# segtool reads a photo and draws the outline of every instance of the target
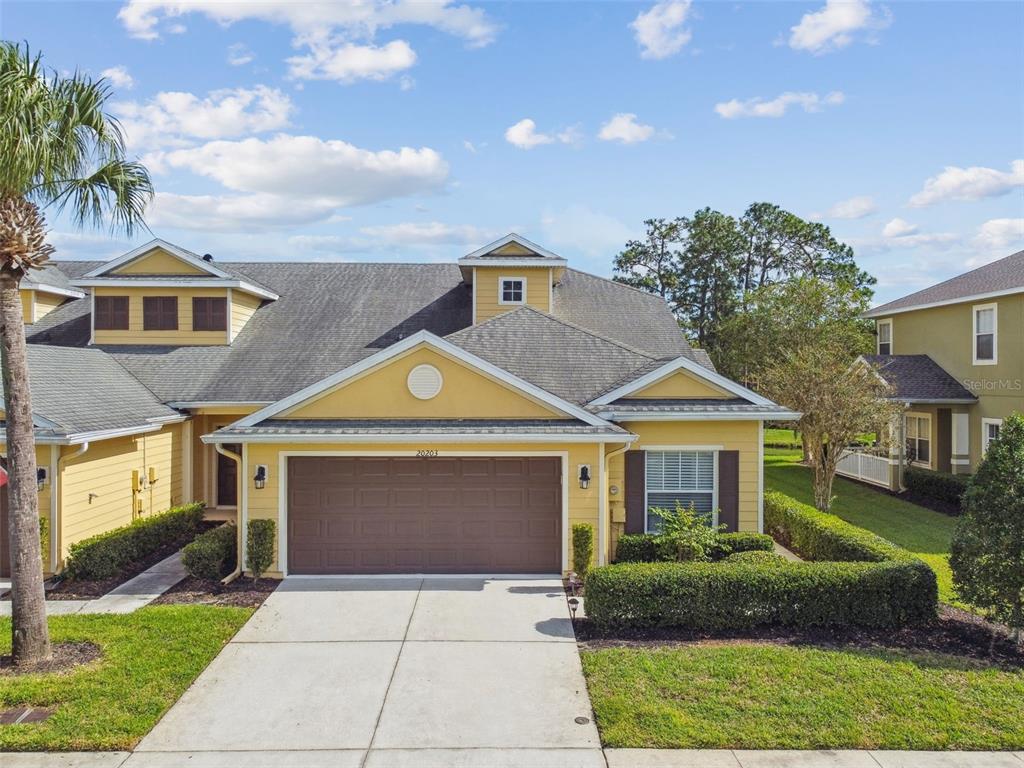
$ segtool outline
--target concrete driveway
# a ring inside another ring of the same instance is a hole
[[[208,766],[373,768],[435,766],[485,766],[545,768],[605,767],[560,581],[462,578],[294,579],[285,580],[128,759],[126,766]]]

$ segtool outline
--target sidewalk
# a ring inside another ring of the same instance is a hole
[[[181,553],[177,552],[121,585],[100,598],[88,600],[46,600],[47,615],[92,614],[119,614],[130,613],[148,604],[160,596],[187,575],[181,561]],[[11,616],[11,601],[2,601],[0,605],[0,616]]]
[[[604,749],[608,768],[1024,768],[1024,752],[932,752],[857,750],[832,751],[762,750],[660,750],[638,749]]]

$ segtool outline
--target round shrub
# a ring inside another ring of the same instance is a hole
[[[188,573],[194,577],[206,580],[217,580],[224,577],[234,569],[236,558],[236,527],[232,524],[225,524],[202,534],[182,550],[182,563]]]

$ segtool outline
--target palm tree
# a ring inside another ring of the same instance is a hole
[[[103,110],[112,92],[104,79],[94,80],[79,72],[67,78],[44,68],[39,55],[31,56],[28,47],[4,41],[0,42],[0,350],[6,423],[12,592],[12,654],[15,665],[30,664],[51,656],[42,578],[34,437],[23,319],[19,290],[21,279],[29,270],[40,267],[55,250],[47,244],[43,209],[54,205],[58,213],[65,209],[75,226],[110,224],[112,229],[130,233],[144,223],[142,214],[153,193],[147,170],[141,164],[126,159],[125,142],[118,122]]]

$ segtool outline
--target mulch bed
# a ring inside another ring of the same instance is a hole
[[[61,673],[69,672],[80,666],[90,663],[101,657],[101,648],[96,644],[88,642],[53,643],[51,659],[34,665],[14,667],[11,655],[0,655],[0,677],[11,677],[32,674]]]
[[[577,639],[582,650],[593,650],[621,647],[651,648],[696,645],[759,643],[763,644],[816,646],[831,649],[898,650],[939,653],[1017,668],[1024,668],[1024,646],[1013,643],[1004,627],[994,628],[977,615],[941,604],[938,618],[927,625],[900,629],[826,628],[793,629],[789,628],[762,628],[741,632],[702,632],[673,629],[657,629],[645,631],[617,631],[602,633],[590,622],[584,619],[575,623]]]
[[[199,604],[258,608],[279,585],[279,581],[265,578],[255,583],[249,577],[241,576],[225,586],[218,581],[210,581],[189,577],[184,578],[150,605],[189,604]]]

